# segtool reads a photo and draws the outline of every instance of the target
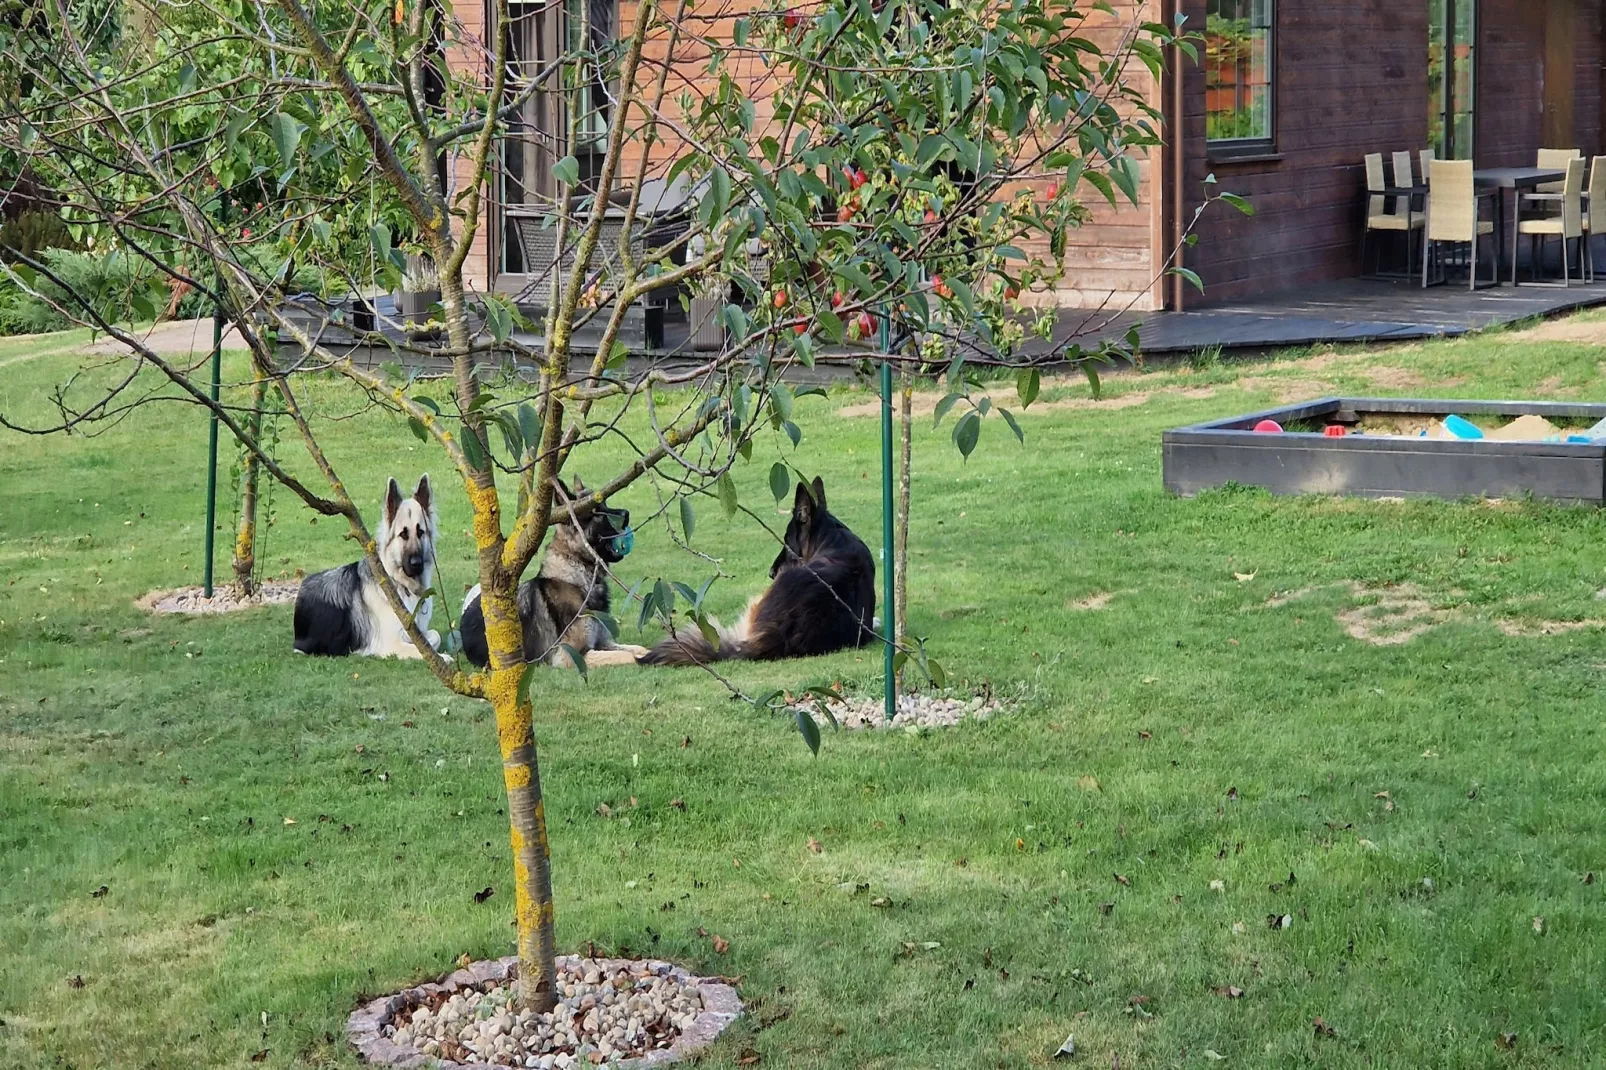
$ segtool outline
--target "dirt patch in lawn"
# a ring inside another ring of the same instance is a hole
[[[1404,584],[1394,587],[1369,590],[1353,584],[1352,591],[1360,603],[1335,615],[1335,619],[1352,638],[1377,646],[1388,646],[1404,644],[1452,619],[1457,614],[1454,609],[1436,608],[1415,584]]]
[[[1565,342],[1606,346],[1606,319],[1572,317],[1547,321],[1530,328],[1510,335],[1511,341],[1532,342]]]
[[[1073,600],[1067,603],[1068,608],[1077,611],[1097,611],[1105,609],[1115,597],[1115,593],[1102,592],[1092,594],[1080,599]]]
[[[1270,392],[1277,404],[1313,400],[1342,393],[1336,386],[1323,380],[1302,377],[1248,376],[1237,381],[1236,385],[1245,390]]]
[[[1592,619],[1568,621],[1544,620],[1508,620],[1496,621],[1497,626],[1504,634],[1514,637],[1542,637],[1563,634],[1570,632],[1606,628],[1606,620]]]

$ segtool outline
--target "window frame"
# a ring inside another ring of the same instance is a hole
[[[1264,137],[1212,138],[1208,134],[1210,113],[1208,103],[1210,70],[1205,67],[1205,83],[1206,105],[1204,112],[1206,125],[1205,140],[1207,158],[1212,160],[1261,159],[1278,157],[1278,82],[1280,67],[1278,60],[1279,34],[1278,20],[1279,6],[1277,0],[1263,0],[1268,10],[1265,29],[1268,38],[1266,91],[1267,101],[1268,132]]]

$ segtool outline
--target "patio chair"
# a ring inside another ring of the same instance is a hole
[[[1584,231],[1585,265],[1589,282],[1595,281],[1592,242],[1594,236],[1606,233],[1606,156],[1594,156],[1591,161],[1588,185],[1584,195],[1585,199],[1582,221]]]
[[[1430,164],[1435,160],[1436,156],[1435,150],[1431,148],[1419,150],[1420,169],[1421,179],[1424,184],[1429,181]]]
[[[1364,272],[1367,241],[1375,231],[1401,234],[1405,236],[1407,256],[1406,278],[1413,274],[1414,232],[1423,227],[1425,221],[1422,214],[1415,212],[1409,198],[1388,198],[1381,194],[1387,186],[1381,153],[1374,153],[1364,156],[1367,190],[1367,212],[1361,241],[1361,261]],[[1390,202],[1406,201],[1403,214],[1398,211],[1399,205]],[[1374,268],[1373,277],[1382,277],[1381,271]],[[1409,176],[1409,161],[1407,156],[1406,176]]]
[[[1480,199],[1493,195],[1493,191],[1478,191],[1475,187],[1472,162],[1468,160],[1434,161],[1430,163],[1429,180],[1430,192],[1424,239],[1422,279],[1424,289],[1428,284],[1431,254],[1436,243],[1465,244],[1469,246],[1468,271],[1470,289],[1476,289],[1479,238],[1494,234],[1494,223],[1479,218]],[[1498,255],[1491,270],[1490,285],[1498,285]]]
[[[1569,287],[1571,281],[1567,242],[1577,239],[1581,271],[1584,252],[1584,234],[1582,212],[1583,159],[1579,156],[1568,159],[1565,166],[1566,174],[1561,195],[1561,210],[1559,214],[1522,218],[1522,208],[1525,203],[1554,202],[1554,196],[1541,193],[1524,195],[1519,198],[1514,217],[1512,271],[1512,284],[1517,286],[1517,238],[1524,234],[1529,235],[1534,247],[1532,262],[1533,285]],[[1559,283],[1543,283],[1538,281],[1542,267],[1542,256],[1545,239],[1552,236],[1561,238],[1563,281]]]
[[[1536,167],[1559,170],[1565,169],[1569,160],[1582,157],[1582,149],[1554,149],[1542,148],[1537,151]],[[1543,194],[1558,194],[1562,192],[1564,183],[1552,182],[1540,184],[1535,187],[1535,192]]]
[[[1413,168],[1411,154],[1407,151],[1397,151],[1392,154],[1392,167],[1396,186],[1408,187],[1417,184],[1413,177]],[[1393,210],[1398,213],[1400,206],[1396,203]]]

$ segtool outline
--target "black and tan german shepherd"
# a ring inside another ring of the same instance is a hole
[[[717,649],[694,626],[660,642],[637,661],[644,666],[687,666],[726,660],[768,660],[824,654],[874,642],[875,563],[865,543],[827,509],[824,483],[817,477],[811,487],[799,482],[783,547],[770,569],[771,586],[751,602],[735,627],[720,629]]]
[[[566,667],[571,664],[566,646],[586,657],[588,668],[604,664],[629,664],[646,651],[642,647],[617,645],[604,625],[590,614],[610,611],[609,577],[605,566],[620,562],[633,544],[629,511],[604,505],[595,509],[580,526],[570,517],[552,526],[551,540],[536,577],[519,586],[518,603],[523,631],[523,651],[526,662]],[[460,624],[463,654],[473,665],[483,668],[488,664],[488,647],[479,585],[475,586],[466,597]],[[588,493],[577,477],[570,499],[578,501]]]

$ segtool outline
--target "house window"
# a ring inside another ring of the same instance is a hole
[[[550,210],[559,188],[551,168],[562,156],[573,155],[579,165],[581,187],[592,185],[600,173],[606,150],[606,136],[612,108],[611,87],[603,76],[617,32],[617,0],[565,0],[560,6],[545,0],[516,0],[508,5],[509,68],[514,80],[509,92],[516,93],[530,78],[546,77],[541,89],[528,97],[500,143],[500,200],[505,209]],[[504,218],[500,246],[502,271],[516,274],[528,270],[512,224]],[[555,69],[556,60],[587,52],[596,58],[579,69],[572,62]],[[581,27],[588,29],[589,44],[582,44]],[[575,122],[570,122],[570,101],[575,105]]]
[[[1272,152],[1274,140],[1275,0],[1207,0],[1205,33],[1206,121],[1207,141],[1212,154]]]

